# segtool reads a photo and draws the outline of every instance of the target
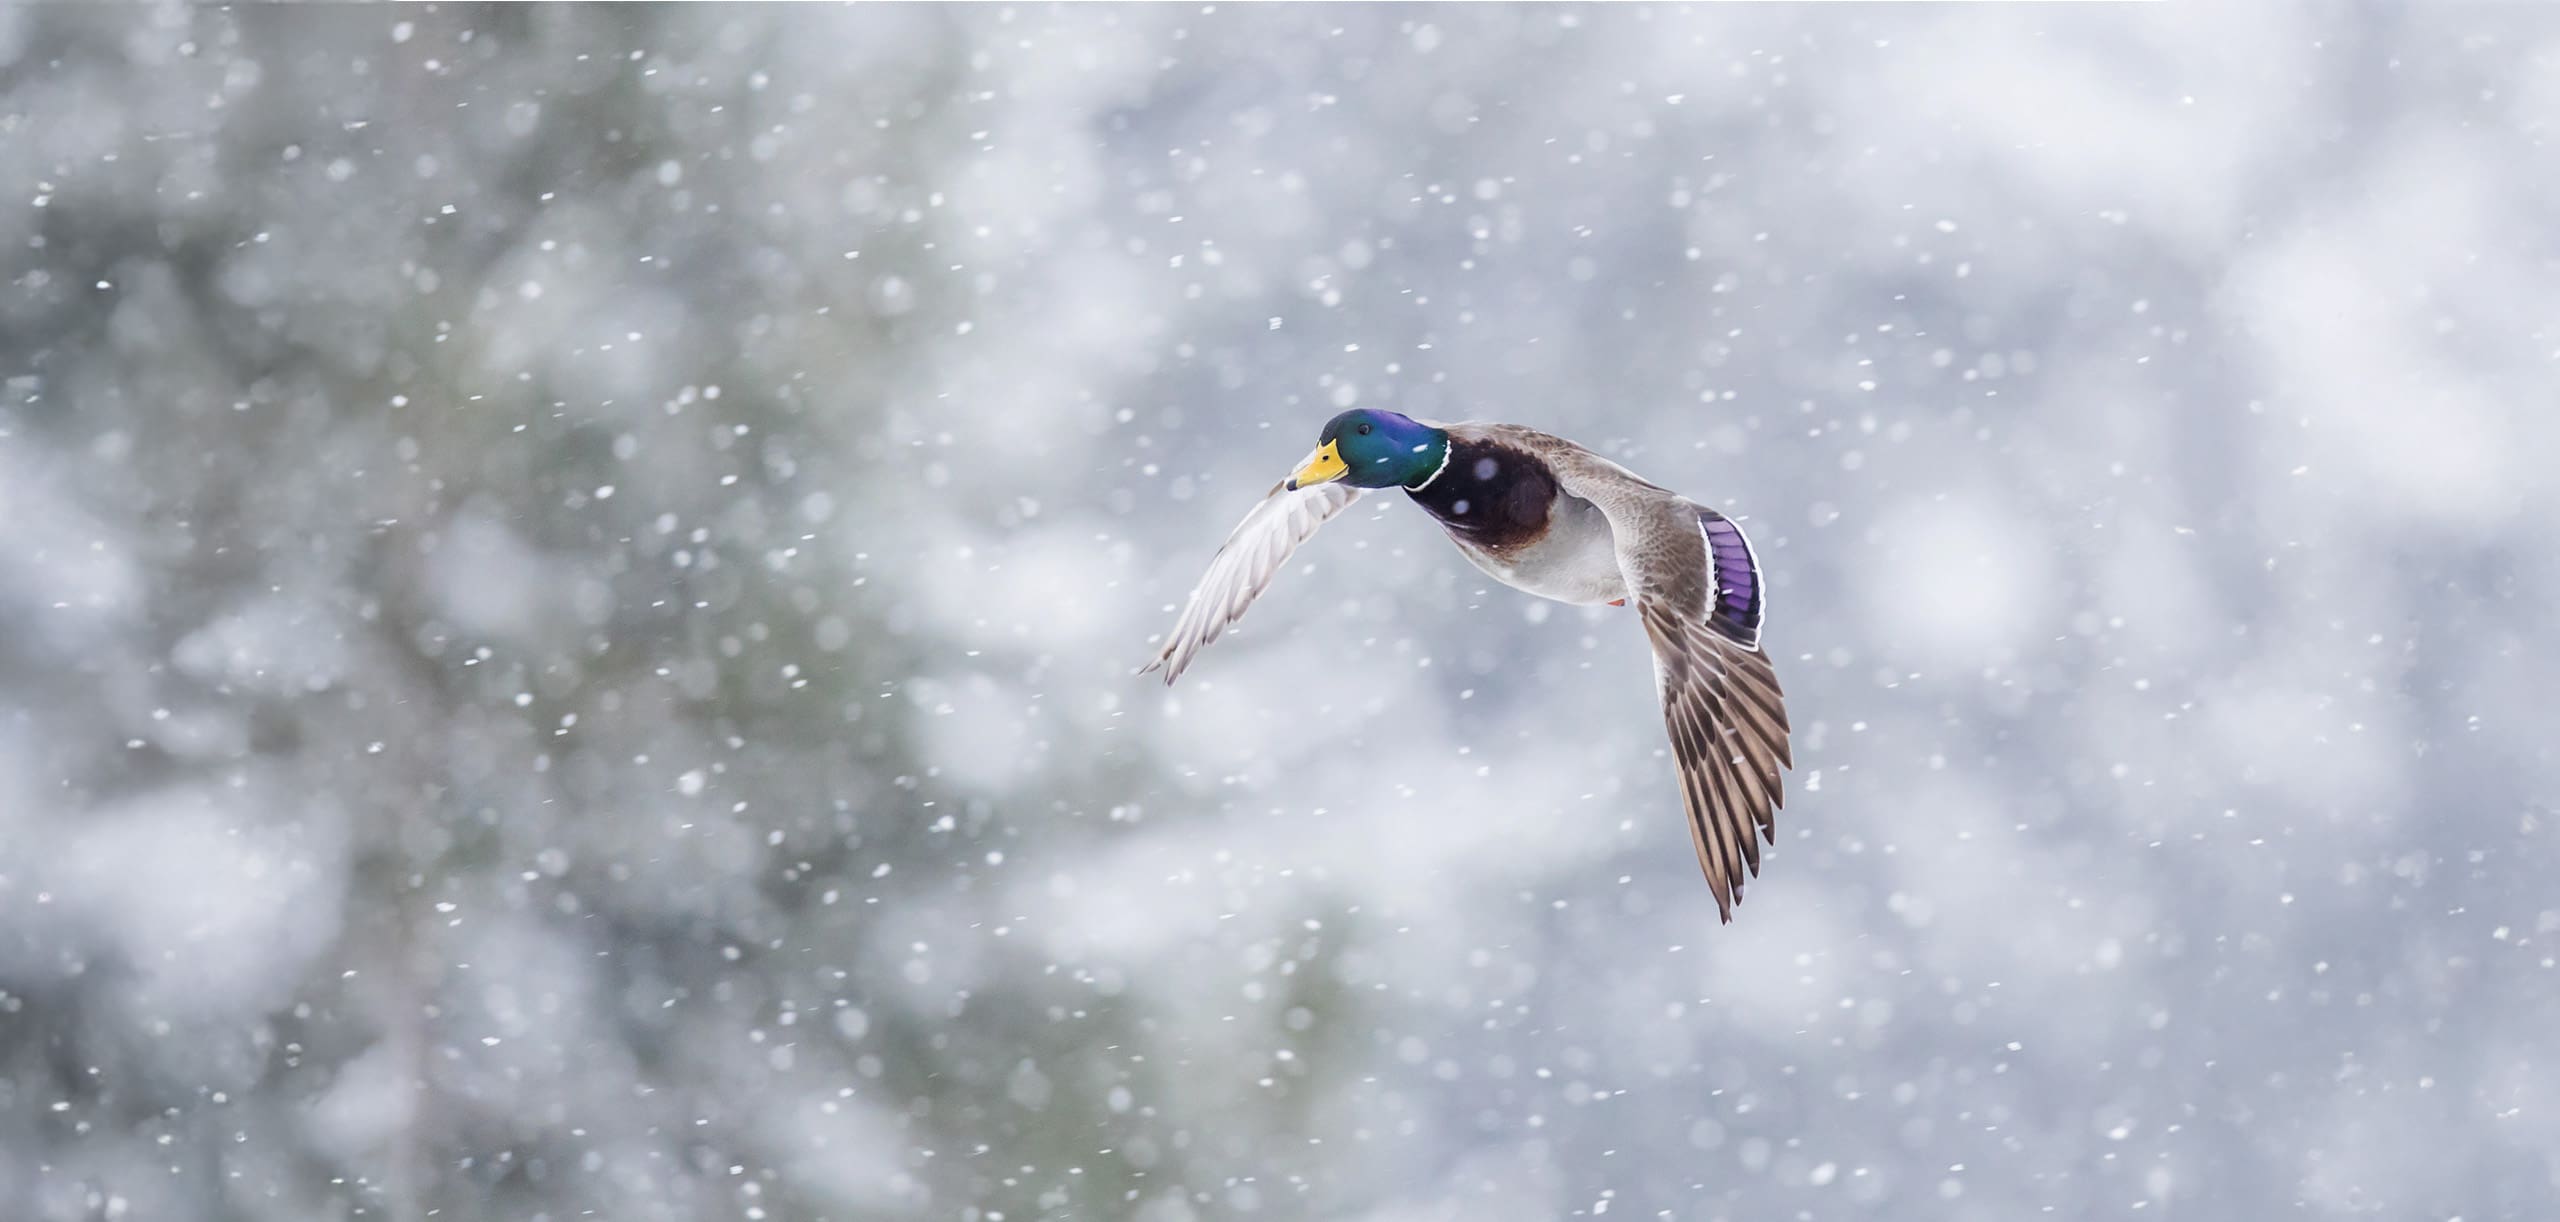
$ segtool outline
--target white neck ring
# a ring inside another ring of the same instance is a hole
[[[1405,488],[1409,492],[1418,492],[1430,486],[1447,468],[1454,454],[1454,445],[1452,439],[1442,438],[1443,456],[1440,463],[1429,476],[1419,483]]]

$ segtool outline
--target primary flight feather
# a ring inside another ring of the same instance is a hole
[[[1791,766],[1788,720],[1778,680],[1759,639],[1764,604],[1760,568],[1748,542],[1735,523],[1567,440],[1520,426],[1488,423],[1435,424],[1376,409],[1346,411],[1326,424],[1315,452],[1251,510],[1218,551],[1147,671],[1161,670],[1169,685],[1245,611],[1300,544],[1369,489],[1399,488],[1440,523],[1460,552],[1495,579],[1532,594],[1574,604],[1633,604],[1654,651],[1656,679],[1696,852],[1725,921],[1759,867],[1762,839],[1774,842],[1774,814],[1783,801],[1780,769]]]

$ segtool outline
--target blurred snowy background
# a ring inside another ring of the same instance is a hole
[[[2514,7],[2117,10],[1233,8],[0,9],[0,1023],[0,1216],[12,1219],[1338,1219],[2560,1217],[2560,780],[2548,711],[2560,678],[2560,414],[2560,12]],[[1490,585],[1393,496],[1340,520],[1175,693],[1130,676],[1226,530],[1345,404],[1545,426],[1744,518],[1762,549],[1801,763],[1767,873],[1721,929],[1683,831],[1641,634],[1623,612],[1547,606]]]

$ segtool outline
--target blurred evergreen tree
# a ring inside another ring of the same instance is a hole
[[[58,784],[8,824],[20,864],[106,822],[197,810],[292,879],[278,980],[218,1000],[150,987],[164,972],[68,922],[19,927],[0,970],[0,1215],[29,1218],[1110,1216],[1190,1201],[1191,1122],[1135,1100],[1177,1097],[1189,1036],[1149,1021],[1106,983],[1005,939],[988,856],[1042,843],[1041,822],[1108,808],[1137,764],[1062,764],[1015,810],[945,792],[915,759],[908,685],[938,646],[873,559],[906,547],[886,401],[971,305],[918,215],[966,134],[954,106],[969,48],[941,21],[901,21],[869,72],[781,87],[761,71],[795,37],[868,37],[857,19],[776,23],[693,9],[440,7],[426,10],[17,10],[6,92],[28,197],[7,202],[4,456],[68,542],[92,529],[137,583],[105,609],[56,611],[0,642],[8,718]],[[1221,1122],[1209,1186],[1265,1166],[1262,1133]],[[953,987],[899,934],[922,929],[977,965]],[[202,862],[210,895],[257,888],[225,857]],[[1197,1097],[1214,1110],[1255,1087],[1239,1080]]]

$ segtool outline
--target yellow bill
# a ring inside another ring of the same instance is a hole
[[[1287,487],[1291,490],[1327,483],[1340,479],[1348,473],[1347,463],[1341,458],[1335,441],[1327,441],[1302,463],[1287,482]]]

